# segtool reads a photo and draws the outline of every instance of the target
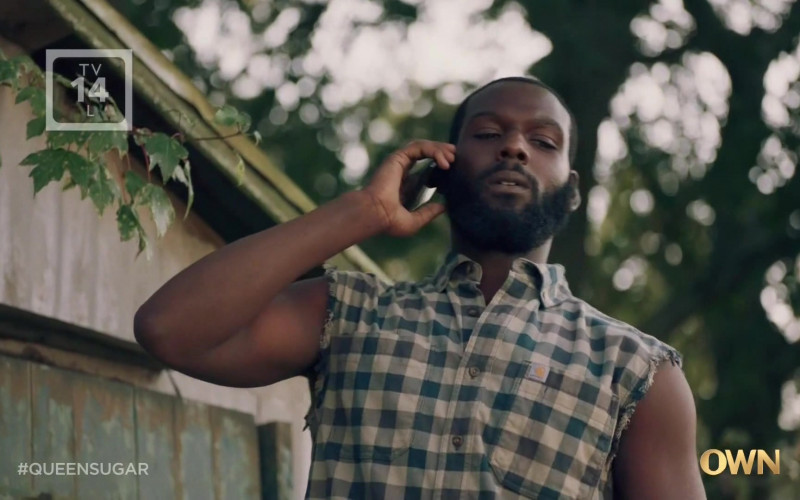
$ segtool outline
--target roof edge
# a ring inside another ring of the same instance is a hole
[[[56,13],[90,46],[100,49],[132,49],[137,68],[133,76],[133,85],[146,100],[174,127],[192,137],[224,136],[235,133],[234,129],[213,123],[214,108],[190,80],[125,18],[104,0],[46,0]],[[263,150],[247,137],[242,135],[214,141],[203,141],[192,144],[226,176],[232,180],[242,194],[251,199],[277,223],[283,223],[314,210],[317,206],[290,178],[276,167]],[[386,281],[392,281],[378,265],[355,245],[328,259],[328,263],[346,269],[356,269],[375,274]],[[244,176],[236,167],[240,156],[245,162]]]

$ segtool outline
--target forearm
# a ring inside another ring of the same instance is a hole
[[[200,351],[220,344],[249,322],[279,293],[307,271],[348,247],[381,232],[383,223],[370,198],[358,192],[350,192],[301,217],[234,242],[203,258],[172,278],[138,310],[135,321],[136,337],[146,346],[168,335],[172,345]]]

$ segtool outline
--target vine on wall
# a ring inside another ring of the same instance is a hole
[[[47,131],[45,148],[29,154],[19,164],[30,168],[29,176],[32,180],[34,196],[50,183],[61,182],[63,191],[78,187],[82,199],[89,198],[100,216],[110,207],[115,208],[118,230],[122,241],[138,238],[138,255],[144,252],[148,259],[152,254],[150,242],[141,222],[138,209],[145,208],[155,224],[157,237],[162,237],[175,219],[175,212],[164,186],[167,182],[177,182],[186,186],[188,193],[188,201],[184,217],[188,216],[194,197],[189,156],[184,145],[188,138],[180,132],[172,135],[133,126],[131,131]],[[46,113],[45,74],[29,57],[24,55],[8,58],[0,50],[0,85],[8,86],[15,92],[17,104],[26,102],[30,104],[33,116],[26,126],[26,138],[30,139],[45,134]],[[111,96],[94,92],[90,81],[82,81],[84,95],[89,97],[87,109],[78,107],[62,110],[53,105],[56,121],[74,123],[105,123],[119,121],[114,118],[122,114]],[[250,116],[227,105],[217,111],[214,118],[219,125],[237,127],[237,134],[245,134],[251,126]],[[132,169],[128,153],[129,135],[141,150],[144,158],[147,175],[146,179]],[[105,156],[114,150],[126,163],[122,179],[118,181],[109,171],[105,163]],[[60,75],[54,73],[53,81],[72,91],[74,83]],[[157,168],[163,183],[152,183],[151,172]],[[244,172],[244,162],[240,159],[237,169],[241,176]],[[191,140],[216,140],[220,138],[196,138]],[[254,140],[260,141],[259,133],[253,132]]]

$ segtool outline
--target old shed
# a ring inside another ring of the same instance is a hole
[[[265,388],[244,390],[215,386],[166,370],[146,355],[133,340],[132,322],[135,309],[166,280],[196,260],[228,242],[313,210],[314,204],[270,160],[260,148],[243,136],[199,143],[190,148],[196,192],[195,206],[185,221],[179,216],[164,238],[153,242],[153,258],[137,257],[136,241],[121,242],[113,209],[100,216],[76,189],[65,191],[53,183],[34,196],[28,167],[18,165],[25,156],[44,147],[44,136],[26,140],[26,124],[33,116],[29,103],[16,104],[16,94],[9,86],[0,86],[0,390],[0,497],[51,495],[56,498],[148,498],[295,498],[303,496],[310,457],[310,438],[303,431],[303,417],[310,401],[305,379],[297,378]],[[202,94],[157,49],[103,0],[13,0],[0,3],[0,49],[8,56],[27,54],[42,65],[47,50],[59,48],[132,49],[135,123],[172,134],[178,132],[199,136],[222,135],[211,119],[214,110]],[[148,475],[19,475],[19,463],[148,463]],[[351,248],[331,260],[333,265],[383,274],[359,249]],[[140,158],[130,154],[131,167],[115,153],[105,156],[112,175],[117,176],[127,167],[145,171]],[[185,209],[185,193],[175,189],[169,195],[178,215]],[[244,172],[236,173],[240,156],[245,162]]]

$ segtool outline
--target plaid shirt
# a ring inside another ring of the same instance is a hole
[[[437,273],[417,283],[386,283],[367,273],[327,269],[330,286],[328,317],[321,340],[322,351],[312,379],[313,403],[307,418],[315,442],[307,498],[379,499],[612,498],[611,466],[621,435],[635,407],[652,382],[657,365],[665,359],[680,365],[680,355],[666,344],[602,313],[571,295],[561,266],[516,259],[506,281],[488,305],[479,289],[481,267],[463,255],[451,252]]]

